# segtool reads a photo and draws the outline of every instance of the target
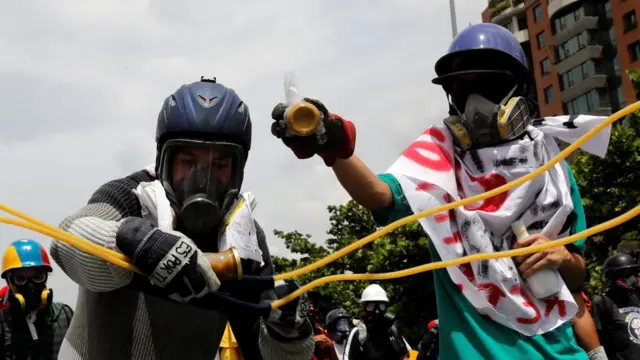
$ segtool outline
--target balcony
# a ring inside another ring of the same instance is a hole
[[[579,83],[572,86],[566,89],[560,93],[561,101],[563,102],[567,102],[595,88],[607,88],[607,76],[603,74],[595,74],[583,80]]]
[[[502,23],[509,18],[515,16],[519,15],[525,12],[527,8],[525,7],[524,0],[508,0],[496,1],[494,0],[489,2],[489,6],[492,10],[491,22],[495,24],[496,23]]]
[[[583,17],[572,25],[566,28],[555,34],[552,38],[554,44],[561,44],[573,37],[586,30],[594,29],[598,29],[598,17],[592,16]]]
[[[550,0],[548,6],[548,10],[547,8],[549,18],[551,19],[554,13],[555,13],[567,6],[580,0]]]
[[[558,74],[560,75],[575,67],[584,62],[590,59],[596,58],[600,58],[602,54],[603,45],[589,45],[574,54],[566,58],[562,61],[555,64],[555,68]]]
[[[529,39],[529,34],[528,29],[523,29],[525,30],[520,30],[513,33],[517,40],[522,44],[527,42],[531,39]]]
[[[603,104],[600,108],[595,109],[587,114],[587,115],[600,116],[610,116],[612,113],[612,109],[610,105]]]

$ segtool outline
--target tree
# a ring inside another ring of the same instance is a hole
[[[300,278],[300,282],[304,283],[323,276],[344,273],[376,273],[393,271],[407,268],[430,262],[428,239],[417,222],[398,229],[390,234],[326,266]],[[369,211],[351,201],[344,205],[329,206],[330,222],[329,238],[323,246],[312,243],[310,235],[294,231],[287,233],[275,229],[274,234],[284,240],[286,246],[292,253],[301,255],[301,259],[287,259],[275,256],[274,263],[276,273],[281,273],[308,264],[350,244],[375,231],[377,227],[371,216]],[[388,294],[392,304],[390,310],[396,314],[404,335],[410,343],[416,345],[424,334],[427,322],[437,317],[432,273],[428,272],[411,277],[381,282]],[[369,282],[349,282],[328,283],[316,290],[327,300],[320,308],[322,317],[333,308],[342,307],[355,317],[361,316],[360,295]]]
[[[615,122],[612,127],[611,136],[606,158],[602,159],[581,151],[572,161],[572,168],[583,199],[588,226],[596,225],[620,215],[640,203],[640,111],[628,116],[623,120]],[[594,296],[601,292],[604,288],[602,281],[603,265],[604,261],[615,252],[637,253],[640,249],[639,218],[634,218],[624,224],[588,239],[585,259],[589,275],[588,287],[589,295]],[[633,76],[640,77],[636,68],[636,72],[628,72],[635,85],[638,81]]]
[[[640,100],[640,68],[630,68],[626,70],[626,73],[631,81],[631,82],[635,89],[636,100]],[[636,114],[639,115],[640,117],[640,114]]]

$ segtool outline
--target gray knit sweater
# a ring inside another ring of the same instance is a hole
[[[75,314],[59,354],[59,359],[81,360],[98,359],[185,359],[214,359],[227,321],[230,323],[245,359],[286,360],[310,360],[314,346],[313,336],[298,340],[274,339],[261,319],[243,314],[226,315],[216,311],[202,309],[142,293],[131,288],[133,273],[66,244],[53,240],[51,248],[51,256],[67,275],[79,285],[79,291]],[[141,217],[140,203],[132,191],[139,183],[155,180],[145,171],[139,171],[127,177],[109,182],[98,189],[92,196],[87,205],[74,214],[64,219],[60,227],[65,230],[116,252],[116,234],[123,219],[134,216]],[[274,273],[263,230],[258,227],[258,236],[265,263],[263,273]]]

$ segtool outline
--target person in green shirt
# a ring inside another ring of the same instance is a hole
[[[442,86],[450,99],[450,115],[469,120],[465,125],[473,147],[490,147],[516,139],[497,139],[497,131],[489,126],[486,118],[465,112],[469,99],[477,94],[498,105],[505,97],[518,96],[527,99],[525,105],[534,112],[535,107],[529,99],[532,82],[525,55],[519,43],[508,30],[494,24],[477,24],[467,28],[454,39],[447,54],[436,63],[437,78],[433,82]],[[442,359],[470,359],[585,360],[589,357],[576,343],[570,320],[542,335],[528,336],[481,315],[460,291],[444,268],[434,272],[440,330],[440,355]],[[306,99],[322,112],[325,128],[326,140],[323,144],[313,136],[289,136],[286,132],[285,105],[279,103],[272,112],[272,134],[281,139],[300,160],[319,155],[334,172],[343,187],[357,203],[371,211],[376,222],[382,226],[412,214],[412,209],[397,178],[391,174],[376,175],[354,154],[356,133],[354,124],[335,114],[331,114],[319,100]],[[551,268],[559,271],[569,291],[579,289],[585,280],[585,268],[583,256],[585,245],[584,239],[568,245],[513,259],[525,279],[542,269]],[[570,168],[566,163],[573,210],[567,221],[572,234],[585,230],[586,224],[581,198]],[[543,235],[535,235],[516,241],[515,248],[551,241]],[[434,261],[442,260],[431,241],[428,247]],[[457,131],[456,125],[447,124],[453,134]],[[526,134],[523,129],[518,138],[523,138]],[[463,147],[462,138],[456,145]]]

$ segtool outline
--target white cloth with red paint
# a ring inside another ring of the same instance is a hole
[[[590,116],[546,118],[541,126],[528,128],[528,134],[525,138],[495,147],[463,152],[454,147],[453,138],[444,126],[428,128],[387,171],[396,177],[413,212],[417,213],[457,200],[486,192],[528,174],[553,158],[560,152],[553,136],[570,143],[607,118]],[[573,209],[566,163],[562,161],[543,174],[513,189],[482,201],[419,220],[443,261],[479,253],[489,253],[511,249],[515,238],[510,225],[517,220],[523,221],[530,234],[543,233],[552,240],[569,235],[571,226],[565,224]],[[449,276],[477,311],[497,322],[528,336],[546,333],[556,328],[573,317],[578,308],[564,282],[560,294],[545,300],[536,299],[528,289],[512,258],[483,261],[447,268]],[[610,137],[610,126],[582,146],[583,150],[604,157]]]

